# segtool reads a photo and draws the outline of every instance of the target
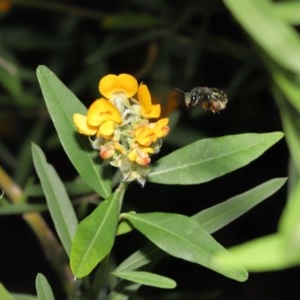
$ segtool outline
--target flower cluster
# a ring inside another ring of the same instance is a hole
[[[88,109],[86,115],[76,114],[73,115],[73,121],[79,133],[89,136],[95,136],[91,139],[93,148],[99,150],[99,154],[102,159],[109,162],[113,166],[120,169],[124,181],[131,181],[136,180],[143,185],[146,177],[149,171],[149,165],[151,161],[150,156],[159,152],[161,145],[161,138],[165,137],[169,131],[168,123],[170,119],[166,118],[159,119],[161,112],[161,108],[160,104],[153,104],[148,87],[142,83],[139,86],[137,80],[132,76],[124,73],[119,75],[110,74],[102,78],[99,83],[99,91],[103,97],[95,100]]]

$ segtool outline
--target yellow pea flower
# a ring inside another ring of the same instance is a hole
[[[110,98],[115,94],[122,93],[126,96],[124,97],[129,98],[135,95],[138,89],[138,84],[136,79],[132,76],[124,73],[119,75],[110,74],[105,76],[100,80],[99,85],[99,90],[102,95],[108,99],[112,99]]]

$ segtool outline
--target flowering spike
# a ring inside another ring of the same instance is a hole
[[[160,140],[168,134],[169,130],[168,124],[169,120],[168,118],[159,119],[161,112],[161,108],[160,104],[152,104],[151,96],[148,87],[144,84],[138,85],[137,81],[133,76],[124,73],[119,75],[110,74],[102,78],[99,83],[99,91],[105,98],[96,99],[91,105],[88,110],[86,116],[78,114],[73,114],[73,121],[79,133],[95,137],[92,141],[92,148],[99,150],[99,155],[102,159],[107,161],[113,166],[119,168],[123,176],[123,180],[128,181],[136,180],[144,186],[146,176],[150,170],[149,166],[151,161],[150,156],[158,152],[162,144]],[[158,119],[157,121],[152,124],[149,119]],[[132,97],[137,93],[137,99]]]

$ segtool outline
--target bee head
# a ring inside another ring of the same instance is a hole
[[[186,92],[178,88],[175,88],[175,90],[176,90],[183,94],[184,96],[184,100],[186,108],[190,108],[192,106],[192,102],[193,102],[191,98],[192,96],[191,92]]]

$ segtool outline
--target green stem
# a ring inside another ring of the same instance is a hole
[[[66,293],[68,292],[73,284],[73,276],[68,265],[66,264],[65,259],[65,254],[63,249],[61,245],[43,218],[42,215],[36,212],[28,213],[21,214],[23,218],[33,231],[38,239],[44,251],[46,257],[49,262],[55,271]],[[25,200],[26,196],[23,190],[13,180],[0,165],[0,187],[8,198],[14,203],[19,203]]]

